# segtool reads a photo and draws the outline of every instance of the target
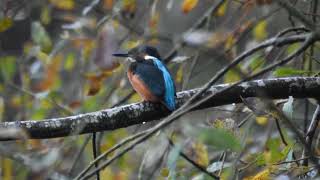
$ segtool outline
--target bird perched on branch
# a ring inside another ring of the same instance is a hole
[[[141,96],[144,101],[156,102],[160,102],[166,106],[168,110],[173,111],[176,109],[176,105],[175,100],[176,92],[174,82],[167,68],[163,63],[159,54],[156,48],[148,46],[141,45],[132,49],[127,53],[114,53],[113,56],[120,57],[125,57],[131,63],[127,72],[128,77],[135,91]]]

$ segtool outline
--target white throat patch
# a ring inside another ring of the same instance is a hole
[[[144,58],[146,60],[156,60],[157,58],[153,56],[145,55]]]
[[[136,60],[134,58],[128,57],[125,59],[130,62],[136,62]]]

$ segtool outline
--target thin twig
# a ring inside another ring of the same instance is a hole
[[[219,179],[221,178],[207,171],[206,168],[205,168],[197,163],[197,162],[194,161],[190,158],[182,151],[180,151],[180,156],[182,157],[191,164],[199,170],[204,173],[215,179]],[[173,146],[174,146],[174,145],[173,141],[169,138],[167,138],[169,142],[170,145]]]
[[[286,0],[276,0],[279,5],[287,10],[289,14],[295,17],[303,23],[304,25],[312,30],[316,29],[315,28],[314,24],[301,13]]]

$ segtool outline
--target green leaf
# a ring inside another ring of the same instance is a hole
[[[241,80],[241,76],[240,75],[237,71],[237,70],[232,69],[230,70],[226,73],[226,74],[224,78],[224,82],[227,83],[231,83],[236,82],[240,80]],[[239,66],[235,67],[240,69],[240,68]]]
[[[280,138],[271,138],[273,139],[268,139],[267,144],[266,142],[268,150],[271,152],[271,156],[268,160],[269,163],[275,163],[280,161],[284,159],[286,155],[287,151],[287,149],[281,150],[281,142]]]
[[[200,140],[201,140],[205,143],[213,146],[219,149],[225,150],[230,149],[234,151],[239,152],[242,148],[242,147],[239,141],[234,135],[234,134],[229,131],[226,130],[221,128],[213,128],[211,129],[201,129],[201,133],[199,135]]]
[[[256,162],[257,166],[262,166],[266,164],[266,160],[264,154],[262,153],[258,153],[260,154],[257,154]]]
[[[295,52],[300,46],[299,43],[296,43],[289,45],[287,49],[287,54],[291,54]]]
[[[46,25],[50,24],[52,15],[51,14],[51,8],[47,6],[44,6],[41,11],[40,19],[42,23]]]
[[[266,28],[267,30],[267,21],[265,20],[263,20],[259,22],[256,26],[253,31],[253,34],[255,39],[260,41],[266,38],[268,34]]]
[[[255,70],[253,71],[260,69],[259,67],[261,67],[265,62],[264,58],[260,55],[262,54],[258,54],[258,55],[253,56],[251,60],[250,61],[249,68],[250,66],[251,70]]]
[[[5,76],[3,77],[7,79],[12,79],[14,74],[16,71],[16,57],[12,56],[7,56],[0,58],[0,66],[2,73],[1,75]]]
[[[31,116],[31,119],[34,120],[41,120],[45,118],[47,114],[47,109],[45,108],[37,108]]]
[[[310,71],[296,69],[288,67],[281,67],[277,69],[276,69],[273,73],[274,76],[278,77],[291,76],[302,75],[308,73],[310,73]]]
[[[43,51],[47,53],[51,51],[52,46],[52,42],[49,35],[46,31],[44,27],[42,26],[40,22],[33,22],[32,25],[31,35],[33,42],[34,42],[40,46]]]

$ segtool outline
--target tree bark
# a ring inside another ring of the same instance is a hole
[[[36,120],[5,122],[0,123],[0,141],[8,140],[34,138],[32,139],[42,139],[59,137],[103,131],[124,128],[133,125],[160,119],[170,114],[161,104],[156,104],[145,102],[140,102],[94,112],[65,117],[40,120]],[[291,77],[287,78],[280,78],[256,80],[242,83],[228,90],[215,95],[210,99],[193,110],[197,110],[234,103],[242,103],[241,98],[254,97],[262,97],[272,99],[284,99],[292,96],[295,98],[316,98],[320,97],[320,78],[316,77]],[[193,90],[184,91],[177,93],[177,106],[179,107],[201,89],[191,89]],[[228,87],[232,84],[220,84],[212,87],[202,95],[203,98],[220,90]]]

